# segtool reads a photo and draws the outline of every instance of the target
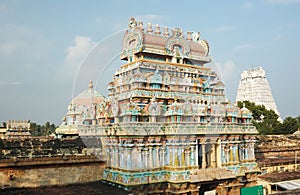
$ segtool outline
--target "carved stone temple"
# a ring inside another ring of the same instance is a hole
[[[211,61],[208,42],[202,39],[199,33],[188,32],[184,34],[181,29],[177,28],[170,30],[166,27],[162,28],[157,25],[153,27],[150,23],[146,26],[132,18],[129,21],[129,28],[124,34],[121,58],[125,62],[114,74],[108,86],[109,93],[108,97],[98,102],[90,102],[89,106],[81,107],[75,107],[73,100],[69,107],[68,117],[56,131],[59,136],[64,137],[70,132],[79,134],[82,138],[97,137],[101,147],[99,151],[106,159],[107,165],[103,174],[103,181],[123,188],[134,194],[198,194],[207,191],[214,191],[219,194],[239,194],[241,188],[256,185],[256,178],[259,171],[254,154],[255,137],[257,130],[251,123],[251,112],[245,108],[241,109],[229,104],[224,94],[224,85],[216,73],[204,65]],[[88,110],[91,114],[87,121],[83,119]],[[89,90],[98,97],[102,97],[92,89],[91,84]],[[77,118],[81,121],[76,122]]]

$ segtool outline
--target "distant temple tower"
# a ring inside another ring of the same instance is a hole
[[[236,98],[236,102],[239,101],[249,101],[254,103],[257,105],[263,105],[269,110],[273,110],[279,117],[280,122],[282,120],[281,118],[273,97],[272,94],[265,72],[262,67],[257,67],[259,68],[256,68],[244,71],[241,75],[241,79],[239,85]]]

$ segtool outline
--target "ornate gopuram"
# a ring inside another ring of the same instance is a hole
[[[240,194],[240,188],[256,185],[256,178],[259,171],[254,154],[255,135],[258,133],[256,129],[251,123],[252,118],[251,113],[245,107],[241,109],[228,103],[224,94],[224,85],[216,73],[204,65],[211,61],[208,42],[201,39],[200,33],[188,32],[184,34],[181,29],[177,28],[170,30],[166,27],[162,29],[157,24],[154,28],[151,23],[146,26],[132,18],[129,21],[129,28],[124,34],[121,58],[125,63],[114,73],[112,81],[108,84],[109,96],[95,107],[96,124],[64,124],[60,126],[57,132],[63,135],[69,129],[77,129],[81,138],[95,136],[101,145],[99,155],[105,156],[107,164],[103,174],[103,181],[127,190],[133,194],[202,194],[209,191],[219,194]]]
[[[185,36],[180,28],[174,28],[170,33],[167,27],[161,28],[157,24],[154,29],[150,22],[145,29],[143,22],[136,22],[134,18],[129,19],[129,28],[124,35],[121,59],[127,61],[113,76],[113,80],[108,84],[109,96],[109,108],[98,111],[104,112],[98,120],[107,135],[105,139],[107,162],[107,166],[104,172],[103,180],[109,183],[116,184],[134,193],[151,194],[196,194],[215,189],[217,194],[239,194],[242,187],[255,185],[258,169],[254,154],[255,135],[257,131],[251,123],[251,112],[245,108],[239,109],[226,101],[223,84],[216,73],[204,65],[211,61],[208,42],[200,38],[200,33],[187,32]]]
[[[282,122],[279,111],[278,112],[277,106],[273,97],[270,85],[266,76],[265,70],[261,67],[257,67],[252,69],[243,71],[241,74],[241,79],[239,83],[238,89],[237,91],[236,102],[241,101],[249,101],[254,103],[257,105],[264,105],[268,110],[272,110],[279,116],[278,121]]]

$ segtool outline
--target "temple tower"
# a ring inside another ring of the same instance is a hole
[[[257,131],[251,123],[251,112],[245,108],[241,109],[228,103],[224,94],[225,85],[220,81],[218,74],[204,65],[211,61],[208,42],[200,38],[200,33],[187,32],[185,35],[180,28],[173,28],[171,33],[166,26],[162,33],[158,24],[154,28],[150,22],[145,28],[142,22],[138,22],[132,17],[129,21],[129,28],[124,34],[121,58],[125,63],[117,70],[108,86],[109,96],[105,106],[99,106],[99,113],[98,124],[103,124],[103,129],[107,136],[104,140],[106,146],[107,166],[103,175],[103,180],[109,183],[116,184],[134,193],[179,194],[196,194],[215,189],[219,194],[238,193],[240,187],[246,185],[250,186],[255,184],[258,169],[255,161],[254,150],[255,135]]]
[[[265,70],[261,67],[260,67],[248,70],[242,72],[241,76],[241,80],[240,80],[236,98],[236,102],[239,101],[249,101],[254,103],[257,105],[264,105],[268,110],[272,110],[279,116],[279,120],[282,121],[281,117],[274,100],[270,86],[266,77]]]
[[[229,103],[226,99],[224,92],[225,86],[214,71],[205,65],[211,61],[208,42],[202,39],[199,32],[190,32],[184,33],[179,27],[171,30],[167,27],[154,26],[150,23],[144,26],[142,22],[137,22],[134,18],[130,18],[128,28],[124,34],[122,52],[120,57],[124,62],[114,74],[108,86],[109,93],[105,100],[93,103],[93,107],[96,112],[93,118],[77,121],[82,115],[76,115],[79,105],[73,100],[67,115],[67,120],[56,131],[67,138],[66,132],[75,129],[81,138],[97,137],[97,143],[101,143],[98,152],[101,157],[105,157],[107,164],[103,174],[103,181],[121,187],[135,194],[202,194],[209,191],[214,191],[218,194],[239,194],[240,187],[256,185],[256,177],[259,170],[255,160],[254,151],[255,136],[258,132],[251,122],[251,112],[245,107],[241,109]],[[88,99],[95,97],[88,95]]]

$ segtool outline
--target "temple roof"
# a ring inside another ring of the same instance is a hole
[[[201,61],[208,62],[212,59],[208,56],[209,52],[209,46],[207,41],[200,39],[200,32],[187,32],[185,37],[181,29],[177,28],[173,28],[170,34],[168,27],[164,27],[164,32],[161,33],[160,26],[156,25],[154,32],[151,23],[148,23],[146,31],[144,29],[143,22],[137,23],[134,18],[130,18],[129,23],[129,29],[125,32],[123,40],[123,50],[121,55],[121,59],[127,59],[134,54],[141,53],[145,53],[156,54],[160,55],[173,56],[179,54],[180,57],[189,59]]]
[[[87,89],[81,93],[76,97],[72,100],[72,104],[81,104],[87,101],[95,101],[92,103],[101,103],[98,101],[102,101],[106,98],[103,96],[98,92],[93,89],[93,82],[91,81],[89,81],[88,88],[89,89]]]

